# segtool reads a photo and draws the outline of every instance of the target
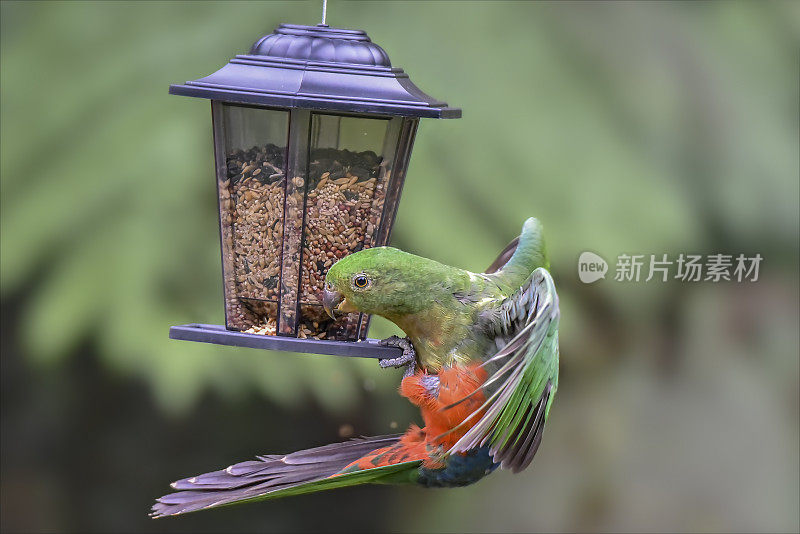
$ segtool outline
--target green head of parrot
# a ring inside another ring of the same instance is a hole
[[[390,318],[417,312],[428,304],[433,286],[442,281],[442,269],[448,268],[437,262],[389,247],[376,247],[353,253],[341,259],[330,268],[326,276],[323,300],[324,309],[333,317],[337,314],[356,312],[381,315]]]

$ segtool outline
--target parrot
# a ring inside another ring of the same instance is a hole
[[[424,426],[411,425],[404,434],[362,437],[287,454],[262,455],[217,471],[179,480],[170,485],[175,491],[157,499],[151,511],[151,517],[170,516],[237,503],[270,499],[363,484],[413,484],[429,487],[453,488],[472,484],[499,468],[517,473],[527,468],[538,449],[558,384],[559,351],[558,342],[559,308],[540,221],[529,217],[516,237],[484,273],[475,273],[386,246],[364,249],[341,258],[326,273],[322,301],[330,317],[355,312],[379,315],[396,324],[407,337],[392,336],[380,343],[402,349],[402,356],[380,360],[380,367],[405,369],[398,391],[420,409]]]

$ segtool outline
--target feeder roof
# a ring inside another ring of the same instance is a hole
[[[384,114],[414,117],[460,118],[461,111],[431,97],[418,88],[401,68],[392,67],[388,56],[382,48],[371,41],[364,31],[315,26],[281,24],[273,33],[260,38],[246,55],[238,55],[218,71],[204,78],[170,86],[170,94],[213,99],[222,101],[280,107],[303,108],[332,111]]]

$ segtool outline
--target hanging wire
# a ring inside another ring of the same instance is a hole
[[[321,25],[324,26],[328,24],[326,24],[327,10],[327,0],[323,0],[322,3],[322,18]]]

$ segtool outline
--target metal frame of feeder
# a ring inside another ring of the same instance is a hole
[[[224,105],[287,112],[288,128],[283,171],[285,183],[284,202],[295,193],[291,180],[302,178],[303,207],[299,225],[288,217],[285,205],[281,215],[281,253],[275,336],[232,331],[228,310],[229,288],[226,287],[226,328],[218,325],[193,324],[171,327],[170,337],[176,339],[275,350],[362,357],[392,358],[401,353],[398,348],[380,346],[373,340],[365,340],[369,317],[358,313],[354,333],[360,342],[297,338],[302,306],[313,305],[301,302],[302,253],[306,237],[306,205],[310,179],[309,160],[312,148],[311,131],[316,115],[389,120],[383,139],[385,158],[388,144],[392,176],[385,179],[380,216],[368,243],[366,234],[363,246],[380,246],[388,243],[420,117],[459,118],[461,111],[431,97],[414,85],[403,70],[392,66],[385,51],[371,41],[364,31],[332,28],[325,25],[309,26],[282,24],[274,32],[259,39],[246,55],[238,55],[218,71],[204,78],[170,86],[170,94],[210,99],[212,103],[217,184],[228,176],[226,144],[228,140],[224,117]],[[221,250],[225,261],[222,212],[220,207]],[[263,300],[266,309],[273,300]],[[228,275],[223,264],[223,280]],[[318,119],[317,127],[322,128],[322,119]]]

